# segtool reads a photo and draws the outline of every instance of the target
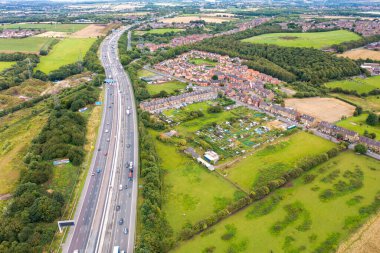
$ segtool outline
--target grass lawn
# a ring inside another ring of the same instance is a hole
[[[17,62],[12,62],[12,61],[10,62],[0,62],[0,72],[8,68],[9,68]]]
[[[54,46],[50,53],[46,56],[41,56],[40,61],[35,70],[39,70],[47,74],[54,70],[55,70],[62,66],[76,62],[80,59],[84,59],[83,58],[88,50],[95,41],[95,38],[90,38],[78,39],[71,38],[67,39],[64,39]]]
[[[254,186],[259,186],[279,177],[285,172],[295,167],[297,163],[310,156],[323,153],[336,146],[333,143],[321,138],[305,132],[299,132],[292,135],[285,140],[277,144],[271,145],[252,154],[229,168],[223,170],[222,173],[226,173],[227,177],[248,191]]]
[[[33,37],[26,37],[28,38],[16,39],[0,39],[0,52],[4,52],[8,53],[15,52],[35,53],[39,53],[39,50],[43,47],[50,43],[54,40],[53,38]]]
[[[189,62],[195,65],[202,65],[215,66],[219,63],[217,62],[215,62],[211,60],[207,59],[193,58],[194,59],[190,59]]]
[[[380,163],[374,159],[347,151],[308,172],[309,178],[315,178],[311,183],[305,183],[305,175],[293,181],[293,185],[277,190],[268,197],[233,215],[186,242],[180,243],[179,247],[175,248],[172,252],[182,253],[203,252],[247,252],[251,253],[274,252],[335,252],[336,246],[347,238],[354,230],[365,222],[368,217],[359,215],[359,209],[374,203],[375,196],[379,197]],[[353,190],[343,190],[335,197],[328,200],[321,200],[320,195],[328,189],[334,189],[340,185],[349,185],[348,178],[352,178],[353,173],[363,174],[355,178],[361,182],[362,186]]]
[[[161,28],[159,29],[152,29],[148,31],[144,31],[144,33],[153,34],[163,34],[171,32],[176,32],[174,33],[184,31],[185,29],[168,28]]]
[[[170,94],[176,90],[180,90],[185,88],[186,87],[186,83],[184,83],[177,81],[171,81],[160,84],[148,84],[147,86],[148,92],[152,95],[158,94],[159,92],[163,90]]]
[[[186,156],[176,151],[176,147],[156,141],[156,148],[162,163],[162,167],[165,171],[164,181],[164,185],[166,200],[163,208],[166,213],[170,224],[176,233],[180,230],[186,222],[194,223],[206,217],[223,208],[235,199],[241,192],[222,178],[202,167]],[[158,133],[151,130],[151,134],[155,135]]]
[[[366,129],[369,133],[376,133],[376,139],[380,141],[380,126],[371,126],[367,124],[366,125],[366,121],[368,114],[362,114],[356,117],[350,117],[344,120],[342,120],[336,123],[336,125],[343,127],[350,130],[358,132],[360,135],[364,135],[363,134]]]
[[[372,111],[379,112],[380,110],[380,96],[373,96],[363,97],[361,98],[356,96],[337,93],[336,93],[331,94],[335,97],[340,98],[344,100],[348,101],[358,106],[360,106],[366,111]]]
[[[362,79],[364,78],[355,78],[352,80],[345,80],[329,82],[325,84],[328,88],[341,88],[344,90],[354,90],[358,92],[359,94],[368,92],[376,89],[380,89],[380,76],[374,76]]]
[[[23,162],[23,158],[33,138],[38,135],[47,120],[48,114],[43,112],[37,114],[33,114],[33,110],[43,110],[44,106],[44,103],[40,103],[32,107],[24,109],[3,117],[0,120],[0,194],[3,194],[11,192],[18,181],[20,170],[26,168]]]
[[[330,46],[334,44],[339,44],[343,42],[348,41],[357,40],[361,38],[360,36],[352,32],[344,30],[337,30],[339,31],[318,32],[296,33],[279,33],[265,34],[241,40],[244,42],[264,44],[272,44],[280,46],[291,47],[311,47],[319,49]]]
[[[155,73],[149,71],[144,69],[140,69],[137,73],[137,75],[139,78],[144,77],[148,77],[156,75]]]
[[[88,26],[88,24],[59,24],[41,23],[37,24],[27,23],[17,23],[15,24],[11,24],[1,25],[0,28],[7,29],[19,29],[17,28],[26,29],[39,29],[48,31],[63,32],[68,32],[70,33],[75,32],[84,28]]]

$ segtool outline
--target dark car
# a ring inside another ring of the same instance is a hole
[[[101,171],[101,169],[99,167],[97,170],[97,173],[100,173]]]
[[[127,148],[130,148],[132,146],[129,144],[127,144]]]
[[[120,209],[120,205],[117,205],[116,207],[116,211],[119,211]]]
[[[106,153],[105,151],[104,156],[107,156],[107,152]]]
[[[122,225],[124,223],[124,219],[122,218],[121,218],[118,223],[120,224],[118,225]]]

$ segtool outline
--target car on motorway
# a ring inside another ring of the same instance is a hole
[[[95,172],[92,172],[92,176],[96,175],[95,174]]]
[[[125,234],[128,234],[129,231],[128,228],[125,227],[123,230],[124,235]]]
[[[120,192],[123,188],[123,185],[121,183],[119,186],[119,187]]]
[[[116,211],[119,211],[120,209],[120,205],[116,205]]]
[[[130,148],[132,146],[129,144],[127,144],[127,148]]]
[[[121,217],[118,223],[120,224],[118,225],[122,225],[124,223],[124,219],[122,218]]]
[[[108,142],[111,140],[108,138],[107,141]]]
[[[106,153],[105,151],[104,156],[107,156],[107,152]]]
[[[107,129],[106,128],[105,133],[108,133],[110,131]]]
[[[128,185],[126,183],[125,188],[126,189],[128,189]]]

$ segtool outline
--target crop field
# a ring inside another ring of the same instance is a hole
[[[274,145],[271,145],[264,148],[247,156],[243,159],[231,166],[221,169],[221,172],[231,180],[247,191],[251,190],[253,188],[261,186],[272,180],[280,177],[283,173],[292,169],[301,161],[315,155],[321,154],[326,152],[335,146],[333,143],[321,138],[305,132],[299,132],[287,137],[285,137]]]
[[[158,29],[153,29],[146,31],[144,31],[144,33],[151,34],[163,34],[171,32],[176,32],[174,33],[184,31],[185,29],[168,28],[160,28]]]
[[[27,149],[33,138],[39,133],[47,119],[48,114],[43,112],[35,114],[32,112],[35,110],[41,110],[43,105],[38,103],[36,106],[18,111],[12,114],[5,116],[0,119],[0,195],[8,193],[13,190],[14,185],[18,181],[20,170],[26,167],[23,162],[23,158],[27,151]]]
[[[340,98],[344,100],[354,104],[363,108],[363,110],[368,111],[380,111],[380,96],[356,97],[358,96],[349,95],[338,93],[333,93],[332,95],[335,97]]]
[[[362,78],[356,78],[349,80],[334,81],[326,83],[325,85],[329,88],[342,88],[343,90],[347,90],[349,91],[353,90],[358,92],[359,94],[368,92],[376,89],[380,89],[380,76],[372,76],[374,77]]]
[[[296,98],[285,99],[285,106],[293,108],[297,110],[302,113],[310,115],[318,119],[323,120],[329,122],[335,122],[339,120],[344,116],[352,116],[355,110],[355,107],[347,103],[342,101],[335,98],[327,98],[314,97],[310,98],[304,98],[300,99]]]
[[[54,70],[55,70],[62,66],[76,62],[84,57],[86,53],[89,49],[96,39],[94,38],[86,38],[80,39],[68,38],[64,39],[54,46],[50,53],[46,56],[41,56],[40,61],[35,70],[39,70],[47,74]]]
[[[171,93],[177,90],[181,90],[185,88],[186,87],[186,83],[184,83],[177,81],[170,81],[168,82],[167,82],[159,84],[148,84],[147,87],[149,94],[154,95],[160,93],[160,91],[165,91],[170,94]]]
[[[265,34],[248,38],[241,41],[246,42],[264,44],[272,44],[280,46],[291,47],[310,47],[319,49],[328,47],[334,44],[339,44],[346,41],[351,41],[360,39],[360,36],[352,32],[342,30],[337,31],[319,32],[295,33],[279,33]]]
[[[175,232],[179,232],[187,222],[194,223],[212,214],[217,211],[222,209],[237,198],[245,195],[222,178],[202,167],[192,160],[183,154],[179,153],[173,145],[165,144],[156,140],[156,148],[162,163],[162,167],[165,171],[164,181],[165,183],[164,187],[166,199],[163,210],[165,211],[170,224]],[[159,133],[152,131],[153,137]]]
[[[0,62],[0,72],[8,68],[9,68],[17,62]]]
[[[28,38],[16,39],[0,39],[0,52],[3,53],[23,52],[26,53],[39,53],[39,50],[44,47],[53,42],[53,38],[31,37],[26,37]]]
[[[4,29],[20,29],[18,28],[25,29],[39,29],[47,31],[64,32],[72,33],[82,29],[89,25],[87,24],[76,24],[46,23],[17,23],[15,24],[11,24],[1,25],[0,27]]]
[[[355,116],[347,118],[336,123],[336,125],[340,126],[358,133],[363,136],[364,131],[368,131],[370,133],[375,133],[376,135],[376,139],[380,141],[380,127],[378,126],[371,126],[367,124],[366,125],[366,121],[368,114],[362,114],[356,117]]]
[[[362,59],[366,60],[367,59],[376,60],[380,60],[380,52],[378,51],[371,50],[362,48],[358,48],[360,49],[355,49],[347,51],[342,54],[338,54],[337,56],[346,57],[355,60]]]
[[[283,187],[264,199],[256,202],[250,206],[224,220],[188,241],[180,243],[172,252],[181,253],[204,252],[247,252],[251,253],[274,252],[319,252],[324,253],[335,252],[338,246],[353,233],[379,209],[380,203],[380,194],[378,184],[380,177],[380,165],[379,161],[365,156],[357,155],[350,151],[346,151],[318,166],[294,181],[287,187]],[[359,252],[376,252],[371,250]]]

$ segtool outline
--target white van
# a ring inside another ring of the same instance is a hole
[[[119,186],[119,187],[120,192],[123,188],[123,185],[121,183]]]

